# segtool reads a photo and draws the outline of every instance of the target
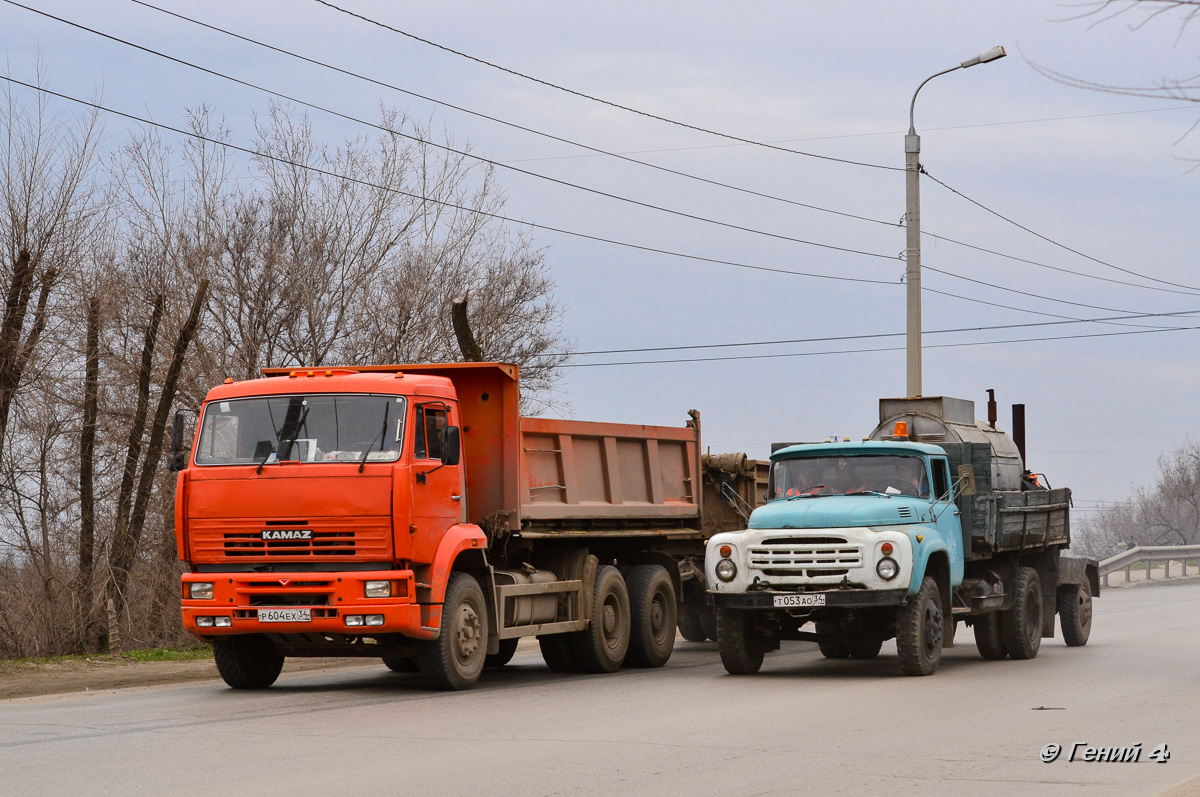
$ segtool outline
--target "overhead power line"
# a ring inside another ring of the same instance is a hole
[[[406,95],[505,126],[551,140],[586,150],[596,157],[610,157],[647,168],[749,195],[830,214],[897,228],[900,223],[870,217],[804,202],[727,183],[630,157],[631,153],[617,153],[477,111],[443,100],[435,98],[282,48],[269,44],[140,0],[129,0],[134,3],[221,34],[258,46],[283,55]],[[521,162],[508,160],[503,163]]]
[[[450,153],[562,186],[647,209],[725,228],[804,245],[887,260],[898,260],[896,255],[873,252],[808,240],[723,221],[653,204],[527,170],[429,140],[372,122],[205,67],[191,62],[11,0],[2,0],[8,4],[169,61],[242,86],[358,124],[371,127],[383,132],[437,148]]]
[[[905,337],[906,332],[873,333],[850,335],[702,344],[695,344],[550,353],[538,355],[542,357],[587,356],[657,352],[665,352],[733,348],[832,342],[900,337]],[[925,335],[951,334],[1068,325],[1082,323],[1094,323],[1152,317],[1159,318],[1192,316],[1200,313],[1200,308],[1192,310],[1166,313],[1123,315],[1100,318],[1069,319],[1063,320],[951,328],[923,331]],[[1177,329],[1159,327],[1155,329]]]
[[[722,188],[794,206],[891,227],[901,227],[903,222],[894,222],[825,207],[726,183],[630,157],[630,153],[618,153],[585,144],[437,99],[245,36],[141,0],[130,0],[141,6],[253,45],[372,84],[525,132],[586,150],[597,156],[604,156]],[[921,234],[949,243],[1029,265],[1094,280],[1161,292],[1195,295],[1194,292],[1141,284],[1059,267],[1020,257],[923,230]],[[954,126],[932,130],[953,129],[1129,114],[1150,111],[1126,111],[1112,113]],[[870,133],[857,136],[880,135],[884,133]],[[720,146],[746,146],[741,143]],[[524,162],[510,160],[499,163]],[[1150,109],[1156,111],[1177,109]]]
[[[390,25],[323,0],[313,0],[321,5],[435,48],[517,77],[572,95],[644,117],[676,126],[746,144],[818,159],[890,171],[904,171],[903,167],[895,167],[829,156],[793,149],[703,127],[634,108],[579,91],[508,68],[421,37]]]
[[[490,212],[424,196],[283,158],[273,154],[234,144],[138,116],[22,81],[7,75],[0,75],[1,79],[20,86],[142,124],[234,151],[347,182],[478,215],[499,221],[616,246],[694,261],[745,269],[819,279],[882,285],[899,285],[898,281],[851,277],[798,271],[750,264],[689,254],[612,239],[534,222],[521,220]]]
[[[747,355],[605,362],[595,363],[566,363],[559,367],[566,368],[606,367],[634,365],[646,365],[767,359],[905,351],[905,346],[871,348]],[[954,348],[1079,339],[1124,336],[1167,332],[1200,330],[1200,326],[1143,329],[1126,331],[1014,339],[936,344],[923,347],[929,349]]]
[[[930,174],[922,168],[922,172],[930,179],[950,192],[990,214],[1025,232],[1057,247],[1096,263],[1123,273],[1128,274],[1161,284],[1196,292],[1200,292],[1200,287],[1177,283],[1164,280],[1118,266],[1085,253],[1053,239],[1026,226],[985,205]]]

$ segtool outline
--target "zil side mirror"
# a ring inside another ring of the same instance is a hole
[[[969,464],[963,464],[958,467],[957,472],[958,478],[960,485],[960,495],[967,496],[974,496],[976,493],[976,484],[973,466]]]
[[[456,426],[445,426],[442,431],[442,452],[441,461],[443,465],[452,466],[459,464],[461,453],[461,446],[460,429]]]

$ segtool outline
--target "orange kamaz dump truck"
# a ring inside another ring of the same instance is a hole
[[[212,644],[219,673],[234,688],[264,688],[275,682],[286,656],[359,656],[380,658],[392,670],[420,672],[437,689],[462,689],[474,684],[485,668],[507,664],[521,636],[536,636],[548,667],[560,671],[611,672],[625,665],[660,667],[671,656],[678,622],[690,640],[702,633],[704,539],[735,526],[763,499],[761,473],[742,456],[702,457],[698,412],[682,427],[625,425],[520,417],[517,367],[497,362],[264,371],[265,378],[226,383],[211,390],[202,405],[191,451],[184,449],[181,413],[175,416],[171,465],[178,471],[175,524],[180,558],[190,566],[182,578],[182,617],[187,631]],[[706,524],[702,509],[707,502],[720,522]]]

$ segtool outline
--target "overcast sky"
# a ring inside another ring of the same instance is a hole
[[[926,294],[926,330],[1200,310],[1200,291],[1165,292],[1162,281],[1200,287],[1195,219],[1200,132],[1186,137],[1200,106],[1078,90],[1042,77],[1031,63],[1095,82],[1139,86],[1199,73],[1200,25],[1179,32],[1179,16],[1166,15],[1135,31],[1139,16],[1071,21],[1079,7],[1049,2],[629,3],[408,3],[337,0],[339,5],[440,44],[574,90],[692,125],[826,156],[892,167],[884,170],[770,150],[656,121],[530,82],[346,16],[310,0],[251,2],[156,0],[163,7],[437,99],[561,137],[778,198],[896,223],[904,213],[903,142],[910,96],[922,79],[998,43],[1008,48],[1009,58],[939,77],[922,90],[915,112],[926,171],[964,194],[1087,258],[1031,235],[923,179],[922,227],[930,232],[1041,264],[1035,266],[926,237],[924,264],[998,288],[927,271],[925,286],[983,302]],[[528,221],[714,259],[890,283],[855,283],[734,269],[538,231],[566,311],[566,331],[580,351],[897,333],[904,331],[903,229],[757,197],[600,156],[274,54],[123,0],[29,0],[28,5],[350,115],[375,119],[380,105],[398,107],[487,157],[636,200],[793,238],[891,257],[872,257],[786,241],[656,212],[501,170],[508,215]],[[973,399],[984,416],[987,388],[996,388],[1004,428],[1012,401],[1028,404],[1030,465],[1082,502],[1120,499],[1153,479],[1157,457],[1200,432],[1197,331],[925,349],[924,392]],[[702,412],[705,446],[765,458],[771,441],[864,436],[877,422],[877,398],[905,393],[904,351],[810,354],[903,346],[902,336],[744,348],[577,357],[576,366],[619,360],[783,354],[772,358],[567,369],[560,396],[577,419],[680,425],[693,406]],[[252,112],[266,109],[268,97],[3,4],[0,25],[9,74],[28,79],[39,48],[53,88],[80,97],[102,91],[107,105],[172,124],[203,102],[223,113],[239,143],[248,143]],[[926,345],[1131,331],[1132,327],[1091,323],[926,335]],[[313,112],[315,129],[331,141],[365,133],[363,128]],[[1200,327],[1198,316],[1130,321],[1140,325]],[[109,118],[105,129],[117,144],[129,123]],[[1124,285],[1053,270],[1045,266],[1137,284]]]

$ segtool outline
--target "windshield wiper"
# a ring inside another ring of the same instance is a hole
[[[390,407],[390,403],[385,403],[385,410],[382,427],[378,437],[380,441],[380,449],[382,452],[387,432]],[[368,456],[374,444],[375,438],[372,438],[362,456],[359,467],[358,473],[362,473]]]
[[[860,489],[862,490],[855,490],[844,493],[844,495],[876,495],[890,499],[892,496],[886,493],[874,490]]]
[[[825,485],[817,485],[803,492],[796,495],[787,497],[786,500],[790,501],[802,498],[808,498],[819,497],[820,493],[819,491],[825,488]]]
[[[295,443],[301,431],[305,424],[309,408],[305,406],[295,426],[292,434],[283,445],[281,445],[277,451],[268,452],[258,464],[256,473],[261,474],[263,467],[272,454],[276,454],[278,459],[282,461],[284,455],[290,452],[291,448]]]

